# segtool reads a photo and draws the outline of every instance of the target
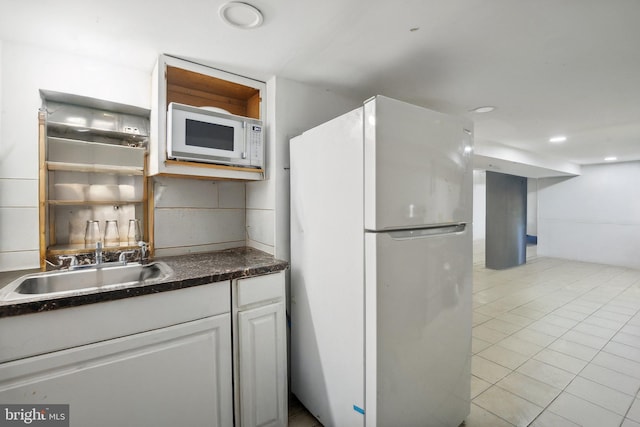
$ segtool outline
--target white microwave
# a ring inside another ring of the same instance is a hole
[[[167,158],[172,159],[245,167],[264,168],[264,137],[262,121],[215,111],[201,107],[194,107],[182,104],[171,102],[168,107],[167,124]]]

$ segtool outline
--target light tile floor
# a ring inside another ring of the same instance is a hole
[[[313,417],[299,401],[294,397],[296,396],[291,395],[288,404],[288,427],[322,427],[322,424]]]
[[[536,427],[592,426],[597,427],[640,427],[640,275],[640,270],[540,257],[535,255],[535,246],[528,249],[527,263],[519,267],[501,271],[485,269],[481,252],[474,255],[472,366],[471,390],[472,394],[471,413],[464,424],[468,427],[531,426]],[[289,423],[290,427],[319,426],[321,425],[297,403],[290,412]]]

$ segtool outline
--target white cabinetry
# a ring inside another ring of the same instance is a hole
[[[71,425],[91,427],[132,426],[245,426],[287,426],[287,384],[284,276],[282,272],[221,282],[130,298],[4,318],[0,325],[0,401],[4,404],[71,404]]]
[[[149,175],[161,175],[208,178],[212,179],[261,180],[265,177],[264,170],[260,169],[171,160],[167,159],[167,110],[169,103],[175,102],[196,107],[214,107],[224,109],[232,114],[265,121],[265,110],[263,99],[267,89],[265,83],[166,55],[160,55],[152,74],[152,100],[149,169]]]
[[[70,425],[85,426],[159,426],[174,427],[180,425],[216,426],[225,427],[232,425],[232,393],[230,339],[230,314],[217,316],[138,334],[20,360],[0,365],[0,400],[5,404],[41,404],[49,402],[70,404]]]
[[[287,422],[287,404],[286,339],[284,293],[284,271],[279,273],[235,280],[232,285],[234,343],[236,414],[236,425],[245,427],[262,426],[285,426]]]
[[[230,281],[137,297],[6,318],[0,324],[0,357],[5,363],[0,364],[0,401],[4,404],[70,404],[70,425],[90,427],[135,426],[217,426],[228,427],[233,425],[233,403]]]

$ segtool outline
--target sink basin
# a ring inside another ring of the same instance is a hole
[[[93,289],[106,289],[156,283],[169,278],[173,273],[170,267],[162,262],[154,262],[149,264],[142,265],[137,263],[133,264],[111,266],[105,265],[98,268],[90,268],[71,271],[61,271],[30,274],[19,278],[0,290],[0,299],[4,300],[31,297],[39,295],[60,294]]]

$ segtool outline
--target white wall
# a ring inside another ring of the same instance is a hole
[[[83,95],[146,108],[150,108],[150,71],[124,68],[92,59],[4,40],[0,50],[0,202],[0,271],[38,267],[38,146],[37,113],[41,103],[38,89],[46,89]]]
[[[275,200],[276,211],[275,222],[275,254],[277,258],[290,260],[289,177],[289,139],[307,130],[362,105],[364,98],[351,94],[339,94],[317,87],[278,77],[273,77],[268,83],[268,89],[272,102],[269,107],[271,123],[275,123],[275,127],[270,130],[270,139],[274,142],[273,147],[276,151],[275,155],[276,161],[272,168],[276,178],[270,183],[276,187]],[[327,164],[327,172],[331,173],[331,166]]]
[[[245,246],[245,184],[241,182],[188,179],[163,177],[155,177],[154,182],[155,222],[155,256],[177,255],[194,252],[201,252],[241,246]]]
[[[582,175],[574,178],[547,178],[539,180],[538,197],[538,255],[555,257],[607,264],[640,268],[640,180],[640,162],[585,166],[582,167]]]
[[[2,139],[2,126],[4,113],[3,98],[3,81],[2,77],[3,61],[3,45],[4,41],[0,40],[0,155],[2,152],[2,146],[3,148]],[[0,169],[0,177],[1,175],[1,171]]]
[[[274,94],[267,82],[267,98],[261,101],[266,103],[266,150],[265,157],[266,179],[262,181],[251,182],[246,184],[246,235],[247,245],[274,255],[276,251],[275,233],[276,185],[275,181],[277,164],[276,153],[276,142],[274,137],[275,121]]]
[[[483,140],[476,140],[474,146],[474,153],[473,164],[475,169],[486,170],[523,177],[540,178],[545,177],[568,176],[575,176],[580,174],[580,165],[567,161],[557,157],[550,156],[542,152],[532,152],[494,142]]]

